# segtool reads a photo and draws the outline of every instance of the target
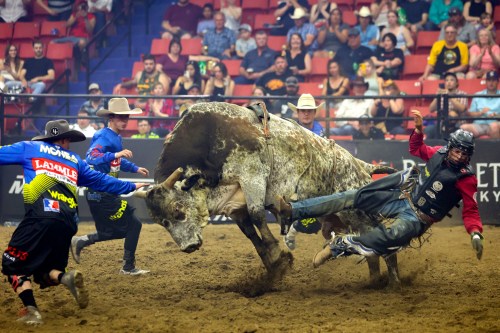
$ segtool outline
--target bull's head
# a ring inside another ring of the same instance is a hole
[[[197,185],[200,175],[194,175],[179,182],[183,172],[181,167],[172,173],[164,182],[150,189],[146,192],[136,192],[138,196],[144,198],[154,222],[164,226],[178,245],[182,251],[190,253],[200,248],[202,244],[202,238],[201,231],[203,227],[207,225],[209,215],[206,200],[206,191]]]

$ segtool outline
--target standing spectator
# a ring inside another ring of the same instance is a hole
[[[202,78],[199,67],[198,63],[195,61],[188,61],[186,65],[184,75],[179,77],[178,78],[172,91],[173,95],[186,95],[190,87],[195,84],[199,86],[201,91],[204,91],[205,86],[205,82]]]
[[[404,26],[399,24],[399,16],[396,10],[390,10],[388,14],[388,25],[382,30],[381,35],[384,36],[388,33],[392,33],[396,38],[396,43],[395,47],[403,51],[405,56],[411,54],[410,50],[414,45],[414,41],[409,30]],[[384,37],[381,38],[380,47],[384,47],[383,43]]]
[[[478,42],[471,47],[469,52],[470,56],[469,67],[469,71],[465,77],[469,79],[480,78],[484,78],[489,71],[497,71],[500,67],[500,47],[495,42],[490,31],[486,29],[481,29],[478,34]]]
[[[359,120],[359,129],[355,131],[353,135],[353,139],[358,140],[384,140],[385,138],[384,133],[378,128],[373,126],[373,122],[369,118],[367,115],[362,115]]]
[[[174,37],[181,38],[191,38],[196,36],[198,21],[203,18],[202,13],[202,9],[198,5],[192,4],[187,0],[178,0],[176,4],[171,4],[167,9],[162,22],[162,27],[164,30],[162,34],[162,38],[171,39]]]
[[[374,56],[370,48],[361,45],[360,35],[360,31],[355,28],[351,28],[348,33],[348,44],[340,49],[335,55],[334,60],[339,64],[342,73],[352,79],[356,74],[359,68],[360,64]]]
[[[457,29],[457,40],[461,41],[467,44],[469,47],[475,44],[477,38],[476,29],[474,25],[466,21],[459,8],[455,7],[451,7],[449,11],[449,23],[454,24]],[[441,30],[439,37],[440,41],[445,38],[444,26]]]
[[[337,9],[337,5],[328,1],[330,0],[319,0],[318,3],[314,4],[311,9],[311,14],[309,19],[310,23],[315,25],[318,28],[326,26],[331,14],[334,9]]]
[[[295,9],[300,8],[307,12],[310,7],[308,0],[286,0],[279,3],[277,8],[274,13],[276,20],[276,25],[270,30],[270,35],[277,36],[286,36],[289,30],[294,26],[294,22],[291,17],[294,13]]]
[[[104,109],[104,99],[99,95],[103,95],[99,85],[96,83],[91,83],[88,88],[88,94],[95,95],[95,97],[91,97],[81,105],[80,110],[86,111],[88,115],[94,117],[99,110]],[[92,120],[91,123],[94,128],[99,129],[104,128],[105,124],[101,121]]]
[[[331,59],[341,47],[346,45],[348,38],[348,34],[350,27],[346,24],[343,21],[342,11],[337,8],[331,11],[329,20],[325,26],[318,28],[318,35],[317,39],[318,43],[320,49],[314,53],[314,57],[324,57],[329,56]]]
[[[486,13],[492,15],[493,11],[492,2],[485,0],[469,0],[464,3],[463,12],[463,16],[465,17],[466,21],[470,23],[475,25],[480,23],[480,18],[483,13]]]
[[[445,39],[437,41],[433,44],[427,64],[423,74],[419,79],[421,81],[426,79],[433,80],[437,80],[444,77],[444,73],[454,72],[458,78],[465,78],[465,72],[469,64],[469,57],[467,45],[461,41],[457,41],[457,29],[454,24],[449,23],[445,25]]]
[[[73,0],[50,0],[46,1],[42,0],[36,0],[38,5],[43,9],[49,14],[48,21],[67,21],[72,13],[72,8],[75,1]]]
[[[448,11],[453,7],[457,7],[461,12],[463,9],[463,2],[460,0],[432,0],[429,11],[429,20],[425,26],[425,30],[430,30],[435,31],[439,30],[448,24],[449,16]]]
[[[497,140],[500,136],[499,120],[487,119],[491,117],[500,117],[500,91],[498,88],[499,76],[496,71],[491,71],[486,74],[486,89],[476,93],[477,97],[473,98],[469,111],[469,115],[473,117],[481,117],[486,119],[478,119],[469,124],[462,124],[460,128],[472,133],[474,137],[489,136],[489,137]],[[486,97],[479,97],[482,95],[494,95],[499,96],[494,98]]]
[[[331,96],[335,97],[348,96],[349,94],[349,79],[343,76],[341,72],[339,64],[334,59],[330,59],[327,64],[327,78],[323,80],[322,87],[322,96]],[[336,109],[342,100],[337,99],[330,102],[330,108]]]
[[[295,33],[290,36],[287,51],[286,49],[285,54],[289,68],[292,72],[295,77],[301,82],[305,82],[305,78],[311,71],[311,57],[305,48],[303,40],[300,34]]]
[[[370,113],[372,117],[387,118],[402,118],[404,111],[404,102],[402,98],[390,99],[383,98],[375,100],[371,108]],[[376,120],[375,127],[379,128],[385,134],[406,134],[407,132],[402,125],[402,120]],[[381,95],[396,97],[402,95],[396,83],[392,80],[387,80],[382,85],[382,90]]]
[[[381,43],[381,47],[376,50],[374,55],[371,59],[376,67],[376,72],[382,79],[387,80],[391,79],[395,80],[399,79],[404,67],[404,61],[405,57],[402,50],[396,47],[396,37],[393,33],[389,32],[382,37]]]
[[[133,139],[159,139],[160,137],[159,135],[151,131],[151,125],[149,120],[145,119],[140,119],[142,120],[138,120],[138,134],[134,134],[130,137]]]
[[[221,11],[225,16],[226,21],[225,23],[225,27],[231,30],[236,33],[240,26],[240,21],[242,14],[242,8],[236,5],[236,0],[221,0]]]
[[[34,58],[30,58],[26,59],[21,75],[21,81],[24,87],[30,87],[32,94],[42,94],[46,87],[46,83],[43,81],[49,81],[54,80],[55,76],[54,66],[52,61],[43,55],[43,42],[36,40],[32,42],[34,53]],[[35,99],[30,98],[32,102]]]
[[[203,38],[206,32],[210,29],[216,28],[215,27],[215,23],[213,17],[214,12],[214,8],[212,4],[211,3],[207,3],[203,6],[202,11],[202,19],[198,22],[197,29],[196,31],[198,36]]]
[[[423,30],[428,21],[429,13],[429,3],[424,0],[406,0],[399,5],[405,11],[407,20],[406,27],[412,34],[416,35],[418,31]]]
[[[271,112],[279,117],[291,119],[292,118],[297,118],[297,116],[290,108],[288,104],[291,103],[297,103],[299,96],[298,94],[299,90],[299,82],[297,78],[292,75],[285,80],[286,94],[283,96],[290,97],[290,99],[278,99],[273,102],[271,108]]]
[[[307,52],[311,54],[318,49],[318,43],[316,39],[318,34],[318,32],[314,25],[308,22],[308,14],[304,9],[300,8],[295,8],[293,16],[290,17],[294,20],[294,25],[287,33],[287,42],[289,42],[292,35],[297,33],[302,37],[304,46]]]
[[[239,37],[236,42],[235,47],[236,54],[238,58],[244,58],[247,53],[252,50],[256,49],[257,47],[255,39],[251,37],[252,27],[248,24],[242,24],[239,28]]]
[[[371,17],[373,20],[376,27],[380,30],[385,29],[388,25],[388,13],[392,10],[396,10],[397,6],[397,1],[389,0],[375,0],[371,5]]]
[[[265,74],[273,71],[273,69],[276,52],[268,47],[267,43],[268,37],[266,32],[261,30],[257,32],[255,36],[257,48],[248,52],[241,63],[240,68],[240,76],[235,79],[236,84],[251,84],[261,77]]]
[[[229,75],[227,68],[224,63],[220,62],[214,66],[212,72],[213,74],[207,82],[205,87],[204,94],[210,96],[211,101],[223,102],[226,100],[222,96],[232,96],[233,94],[235,84]]]
[[[174,117],[178,116],[178,112],[175,108],[174,102],[170,99],[160,98],[149,98],[144,111],[149,117],[159,117],[163,118]],[[176,123],[176,120],[156,119],[151,121],[152,130],[161,137],[165,137],[174,127]],[[152,96],[161,96],[165,95],[165,91],[163,86],[161,83],[157,83],[154,88]]]
[[[287,62],[285,57],[280,54],[275,56],[274,71],[267,73],[259,78],[256,82],[256,86],[261,86],[265,88],[267,95],[280,96],[284,95],[286,93],[285,80],[293,74],[288,67]]]
[[[373,52],[377,47],[380,36],[380,32],[379,28],[372,23],[371,13],[369,8],[363,5],[357,14],[358,18],[359,24],[354,27],[360,32],[361,40],[361,45],[370,48]]]
[[[135,254],[142,226],[141,221],[135,216],[133,207],[119,196],[115,194],[89,189],[86,194],[86,199],[96,226],[96,233],[80,236],[74,236],[71,241],[71,252],[74,260],[79,264],[82,249],[98,242],[116,239],[125,239],[124,245],[123,266],[118,273],[128,275],[143,275],[150,271],[140,269],[135,266]],[[143,113],[139,108],[131,110],[126,98],[112,98],[109,102],[109,110],[99,110],[97,116],[108,117],[108,126],[95,134],[86,155],[86,160],[95,170],[113,177],[118,178],[120,171],[138,173],[143,176],[147,176],[149,172],[146,168],[138,166],[128,160],[133,157],[132,151],[122,148],[122,140],[120,133],[126,128],[130,115]]]
[[[26,22],[31,20],[28,14],[28,8],[31,4],[31,0],[0,0],[0,22],[12,23],[19,22]]]
[[[82,133],[88,138],[92,138],[95,133],[96,133],[96,129],[95,128],[91,126],[91,119],[87,118],[91,115],[86,110],[82,109],[80,109],[77,115],[78,117],[75,124],[74,124],[69,127],[73,130],[76,130]]]
[[[95,25],[94,29],[96,35],[103,29],[106,24],[106,17],[112,10],[113,0],[88,0],[87,5],[88,3],[88,11],[95,15]],[[106,37],[106,33],[104,31],[101,37],[97,40],[96,45],[96,49],[102,47],[102,44]]]
[[[324,128],[315,119],[317,109],[324,107],[324,103],[319,104],[321,105],[316,105],[314,98],[311,94],[305,93],[300,96],[296,105],[288,103],[289,108],[295,113],[297,114],[298,119],[298,123],[303,127],[322,137],[325,137]]]
[[[224,26],[225,22],[225,16],[222,12],[218,12],[214,14],[215,29],[208,30],[203,39],[203,47],[207,50],[206,53],[207,55],[221,59],[230,59],[235,50],[236,36],[234,31],[229,29]]]
[[[24,62],[19,56],[17,46],[12,44],[8,44],[5,50],[5,54],[4,59],[0,59],[0,90],[7,92],[17,93],[21,93],[23,89],[23,84],[21,81],[22,73]],[[3,89],[6,87],[8,89]]]

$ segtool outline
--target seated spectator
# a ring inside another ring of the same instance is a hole
[[[371,59],[366,60],[368,61],[363,62],[358,70],[358,76],[363,77],[366,83],[368,83],[368,89],[365,95],[371,95],[373,96],[382,94],[381,85],[384,80],[377,75],[375,64]]]
[[[459,127],[470,132],[476,137],[486,136],[497,139],[500,137],[500,132],[499,121],[494,119],[487,119],[500,116],[500,91],[498,88],[499,77],[497,71],[489,71],[486,76],[486,89],[474,94],[479,96],[473,98],[469,111],[469,115],[473,117],[481,117],[486,119],[478,119],[469,124],[464,124]],[[499,96],[498,98],[480,97],[482,95],[495,95]]]
[[[20,94],[23,90],[23,83],[21,82],[22,72],[24,64],[24,60],[19,57],[17,46],[12,44],[8,44],[5,50],[5,54],[3,59],[0,59],[0,90],[4,91],[4,92]]]
[[[460,9],[456,7],[452,7],[449,11],[449,23],[454,24],[457,29],[457,37],[456,35],[457,40],[465,43],[469,47],[476,43],[477,36],[476,29],[474,25],[466,21]],[[439,37],[440,40],[445,39],[445,26],[441,30]]]
[[[365,62],[365,61],[370,59],[374,55],[370,48],[361,45],[360,36],[360,31],[355,28],[350,28],[348,35],[348,42],[347,46],[343,46],[335,55],[334,59],[340,66],[341,72],[345,75],[351,79],[355,77],[361,63]]]
[[[289,43],[292,35],[294,34],[298,34],[302,37],[305,50],[312,55],[314,51],[318,50],[318,43],[316,39],[318,34],[318,32],[314,25],[308,22],[308,14],[304,9],[300,8],[295,8],[293,16],[290,17],[294,20],[294,25],[287,33],[287,43]]]
[[[248,52],[241,63],[240,68],[240,76],[235,79],[236,84],[251,84],[265,74],[273,71],[273,69],[276,52],[268,47],[267,42],[268,39],[266,31],[258,31],[255,36],[257,48]]]
[[[480,24],[481,16],[484,13],[492,15],[493,11],[492,3],[490,1],[480,0],[469,0],[464,3],[463,10],[463,15],[466,21],[474,25]]]
[[[491,32],[486,29],[479,30],[477,44],[474,44],[470,49],[469,53],[470,57],[469,66],[469,71],[465,77],[469,79],[480,78],[484,78],[489,71],[497,71],[500,67],[500,47],[496,45],[491,33]]]
[[[457,29],[454,24],[449,23],[445,27],[445,39],[437,41],[433,44],[429,57],[428,62],[423,75],[418,79],[421,81],[426,79],[433,80],[437,80],[443,78],[445,73],[454,72],[458,78],[465,78],[465,72],[468,66],[469,62],[467,45],[464,43],[456,39],[457,33]]]
[[[367,115],[362,115],[359,120],[359,129],[355,131],[353,135],[353,139],[358,140],[377,140],[381,139],[381,140],[385,139],[384,133],[378,128],[373,126],[373,122],[369,118]]]
[[[327,24],[319,28],[318,29],[318,35],[317,39],[319,47],[319,50],[314,53],[314,57],[324,57],[328,56],[332,59],[341,47],[347,45],[348,34],[350,27],[343,22],[342,11],[337,8],[332,10]]]
[[[252,50],[256,49],[257,47],[255,39],[251,35],[252,29],[249,24],[242,24],[239,29],[239,37],[236,42],[235,47],[236,54],[238,58],[244,58],[247,53]]]
[[[205,82],[202,78],[199,67],[198,63],[195,61],[188,61],[185,68],[184,74],[183,76],[179,76],[176,82],[172,92],[173,95],[187,95],[190,87],[195,84],[199,87],[200,91],[204,91],[205,87]]]
[[[463,2],[460,0],[432,0],[429,11],[429,20],[425,26],[425,30],[434,31],[440,30],[447,25],[449,20],[449,15],[448,13],[451,7],[457,7],[460,11],[463,10]]]
[[[494,37],[496,33],[496,29],[495,24],[492,19],[492,16],[488,13],[483,13],[482,15],[481,13],[481,18],[480,23],[476,26],[476,30],[477,34],[482,28],[486,29],[491,32]]]
[[[370,113],[372,117],[387,118],[402,118],[404,111],[404,102],[402,98],[390,99],[383,98],[381,99],[376,99],[371,108]],[[402,120],[375,120],[375,126],[385,134],[406,134],[407,132],[402,126]],[[382,85],[382,91],[381,95],[396,97],[402,95],[396,83],[392,80],[387,80]]]
[[[329,0],[318,0],[318,3],[314,4],[311,9],[311,16],[310,14],[309,22],[314,25],[318,29],[324,26],[326,26],[331,14],[334,9],[337,9],[337,4],[329,2]]]
[[[360,32],[361,45],[367,47],[374,52],[377,47],[380,36],[380,32],[379,28],[372,23],[371,13],[369,7],[364,6],[357,12],[358,20],[359,24],[354,27]]]
[[[240,21],[242,14],[242,8],[236,5],[236,0],[221,0],[221,11],[225,16],[226,20],[225,27],[231,30],[236,33],[240,26]]]
[[[267,99],[253,98],[255,99],[250,99],[248,102],[243,104],[242,106],[247,107],[255,103],[260,102],[265,104],[267,109],[271,111],[271,104],[269,100]],[[255,86],[252,91],[252,96],[258,97],[262,97],[266,96],[265,90],[264,88],[259,86]]]
[[[349,80],[347,77],[343,76],[339,65],[334,59],[330,59],[327,64],[327,78],[323,80],[322,87],[322,96],[331,96],[335,97],[348,96],[349,94]],[[335,99],[330,102],[330,108],[336,109],[342,100],[340,99]]]
[[[459,83],[456,74],[449,72],[444,75],[445,84],[441,86],[436,93],[438,95],[448,94],[449,95],[465,95],[465,92],[458,89]],[[468,101],[466,97],[456,97],[448,99],[448,116],[451,118],[461,117],[465,116],[468,104]],[[424,128],[424,132],[429,139],[438,139],[440,136],[436,124],[430,124]],[[460,126],[461,122],[450,120],[448,128],[444,127],[440,130],[445,134],[449,134],[456,130]],[[438,109],[438,100],[436,97],[431,103],[429,107],[430,112],[442,111],[444,107],[442,99]]]
[[[163,118],[174,117],[178,116],[178,111],[176,110],[174,102],[170,99],[160,98],[150,98],[143,111],[150,117],[159,117]],[[177,121],[178,120],[156,119],[150,121],[153,131],[161,137],[165,137],[170,131],[172,131]],[[160,83],[155,84],[152,96],[161,96],[165,95],[165,91],[163,85]]]
[[[395,80],[399,79],[403,70],[405,57],[402,50],[396,47],[396,37],[393,33],[389,32],[382,37],[381,43],[381,47],[375,51],[375,55],[371,58],[376,68],[376,74],[384,80],[388,80],[390,79]],[[389,16],[391,16],[390,12]]]
[[[176,101],[176,105],[179,105],[179,116],[182,116],[184,112],[186,112],[189,108],[191,106],[198,103],[203,102],[204,102],[204,99],[198,98],[190,98],[186,99],[177,99]],[[198,84],[194,84],[189,87],[189,88],[187,92],[187,95],[193,96],[193,97],[201,95],[202,91],[201,92],[201,88]]]
[[[215,23],[213,17],[214,12],[214,8],[212,4],[211,3],[207,3],[203,6],[202,11],[202,19],[198,22],[197,29],[197,34],[198,36],[203,38],[206,32],[210,29],[216,28],[215,27]]]
[[[166,11],[162,23],[162,27],[164,30],[162,33],[162,38],[169,39],[176,37],[182,39],[196,36],[198,21],[203,18],[202,13],[202,8],[197,5],[189,3],[189,0],[178,0],[177,2],[169,6]]]
[[[81,105],[80,110],[86,111],[89,116],[96,117],[96,112],[104,108],[104,99],[100,96],[102,95],[102,91],[100,88],[99,84],[95,83],[91,83],[88,88],[88,94],[95,96],[91,97]],[[105,127],[105,122],[104,124],[103,117],[95,120],[91,120],[91,124],[96,130],[101,129]]]
[[[299,83],[298,79],[294,76],[290,76],[285,80],[286,94],[283,96],[289,97],[294,99],[278,99],[273,102],[270,111],[274,114],[279,117],[286,118],[297,118],[297,116],[290,108],[288,104],[291,103],[297,103],[299,96],[298,94],[299,90]]]
[[[107,15],[112,12],[113,0],[89,0],[87,3],[89,12],[95,15],[96,22],[94,29],[94,34],[98,34],[104,27],[106,24]],[[104,44],[102,44],[106,37],[106,33],[104,31],[101,37],[97,40],[96,44],[96,48],[100,48]]]
[[[48,21],[67,21],[71,15],[73,6],[74,0],[47,0],[49,1],[41,0],[36,0],[38,5],[43,9],[49,14]]]
[[[392,10],[396,10],[397,6],[397,1],[389,0],[377,0],[372,3],[370,7],[371,11],[371,17],[375,25],[380,31],[388,26],[388,13]]]
[[[256,81],[256,85],[264,87],[266,90],[266,95],[279,96],[283,96],[286,92],[285,83],[285,79],[293,75],[293,74],[289,68],[285,57],[279,54],[275,56],[274,71],[267,73],[262,76]]]
[[[46,83],[43,81],[51,81],[55,79],[54,63],[43,55],[43,43],[37,39],[32,43],[34,52],[34,58],[30,58],[26,59],[21,74],[21,81],[24,87],[29,87],[32,94],[42,94],[46,87]],[[34,98],[30,98],[31,101],[34,101]]]
[[[77,115],[78,117],[75,124],[71,125],[70,124],[70,129],[75,130],[76,130],[82,133],[88,138],[92,138],[95,133],[96,133],[96,129],[91,125],[91,119],[87,118],[91,115],[84,109],[80,109]]]
[[[336,118],[359,118],[363,115],[369,115],[373,103],[373,99],[368,98],[366,99],[346,99],[341,102],[337,111],[336,112]],[[357,119],[355,120],[340,120],[335,122],[336,127],[329,130],[332,135],[354,135],[355,131],[359,129],[359,123]],[[368,83],[361,77],[357,77],[351,81],[353,96],[367,96],[366,93],[368,89]]]
[[[294,26],[294,22],[291,17],[294,13],[295,9],[300,8],[307,12],[310,7],[308,0],[291,0],[279,2],[278,7],[275,11],[274,15],[276,19],[276,23],[270,31],[270,35],[277,36],[286,36],[289,30]]]
[[[306,94],[301,94],[296,105],[288,102],[288,107],[295,113],[297,114],[297,120],[300,125],[305,128],[322,137],[325,137],[324,128],[315,120],[316,112],[318,109],[324,107],[324,103],[319,104],[321,105],[316,105],[314,98],[311,94],[305,93]]]
[[[207,82],[204,92],[204,95],[210,95],[210,101],[225,102],[226,100],[221,96],[232,96],[233,94],[235,84],[229,75],[227,68],[222,62],[215,65],[212,70],[212,74],[213,74]]]
[[[146,119],[140,119],[142,120],[138,120],[138,134],[134,134],[130,137],[133,139],[159,139],[160,137],[159,135],[153,132],[152,133],[150,121]]]
[[[396,10],[390,10],[388,14],[388,25],[382,30],[381,35],[383,36],[379,44],[381,48],[385,48],[384,42],[384,38],[388,33],[392,33],[396,39],[396,43],[394,47],[403,51],[404,55],[410,55],[410,49],[414,46],[414,42],[410,32],[406,27],[399,24],[399,16]]]
[[[288,43],[288,49],[284,52],[287,60],[288,66],[292,73],[300,82],[304,82],[307,75],[311,73],[311,57],[307,51],[304,45],[303,39],[299,33],[295,33],[290,36]]]
[[[407,21],[406,23],[406,27],[412,34],[416,35],[418,31],[424,30],[424,28],[428,21],[429,11],[429,3],[424,0],[406,0],[399,5],[405,12]]]
[[[217,11],[214,15],[215,28],[208,30],[203,39],[203,46],[206,51],[206,55],[207,55],[221,59],[230,59],[235,49],[236,37],[234,31],[229,29],[224,26],[225,22],[225,17],[223,13]]]
[[[26,22],[30,21],[29,10],[28,6],[31,4],[31,0],[2,0],[0,3],[0,23],[5,22],[5,23]]]

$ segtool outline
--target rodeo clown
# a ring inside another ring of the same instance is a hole
[[[46,124],[45,135],[38,136],[29,141],[20,142],[7,146],[0,147],[0,165],[10,165],[15,164],[23,166],[25,182],[23,190],[25,213],[24,218],[16,229],[2,257],[2,273],[6,275],[13,288],[25,306],[18,321],[32,325],[42,324],[42,317],[39,311],[33,294],[30,276],[34,276],[34,281],[39,284],[41,289],[62,284],[67,287],[76,300],[80,308],[86,308],[88,304],[88,295],[84,285],[82,273],[76,270],[65,272],[67,264],[71,239],[77,231],[78,216],[77,211],[77,186],[83,186],[118,194],[125,194],[147,185],[143,183],[135,183],[125,182],[93,170],[75,154],[68,150],[71,142],[78,142],[87,139],[80,131],[71,130],[67,120],[53,120]]]
[[[308,217],[317,217],[338,212],[345,209],[359,209],[371,214],[396,219],[388,228],[381,224],[368,233],[359,236],[355,235],[335,236],[325,248],[316,254],[313,260],[314,267],[318,267],[330,259],[355,254],[364,256],[389,255],[408,245],[413,238],[421,236],[434,223],[443,219],[456,204],[463,200],[463,210],[462,215],[465,228],[471,237],[472,247],[476,252],[477,258],[481,259],[483,248],[482,224],[479,214],[476,199],[477,179],[469,163],[474,150],[474,139],[471,133],[460,129],[450,135],[447,146],[430,147],[423,143],[423,132],[422,117],[419,111],[411,110],[415,120],[415,129],[410,138],[409,149],[412,155],[422,158],[428,164],[419,172],[417,168],[405,170],[383,178],[357,190],[353,190],[291,203],[286,203],[281,197],[280,202],[280,213],[283,219],[292,220]]]
[[[86,197],[93,219],[94,217],[97,233],[73,237],[71,244],[71,252],[75,261],[79,263],[82,249],[97,242],[125,238],[123,259],[124,264],[118,273],[128,275],[142,275],[150,272],[135,267],[135,254],[142,226],[141,221],[135,216],[133,207],[118,195],[101,191],[88,190]],[[96,112],[97,116],[109,118],[108,127],[100,130],[94,134],[90,147],[86,154],[86,161],[96,170],[114,177],[118,177],[120,171],[136,173],[146,176],[150,173],[146,168],[140,167],[126,159],[134,157],[131,151],[122,147],[122,139],[120,134],[127,126],[130,115],[143,113],[141,109],[137,108],[131,110],[126,98],[111,98],[108,104],[108,110],[103,109]]]

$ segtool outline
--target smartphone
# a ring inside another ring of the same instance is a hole
[[[441,89],[445,89],[445,84],[443,83],[439,83],[439,88]]]

